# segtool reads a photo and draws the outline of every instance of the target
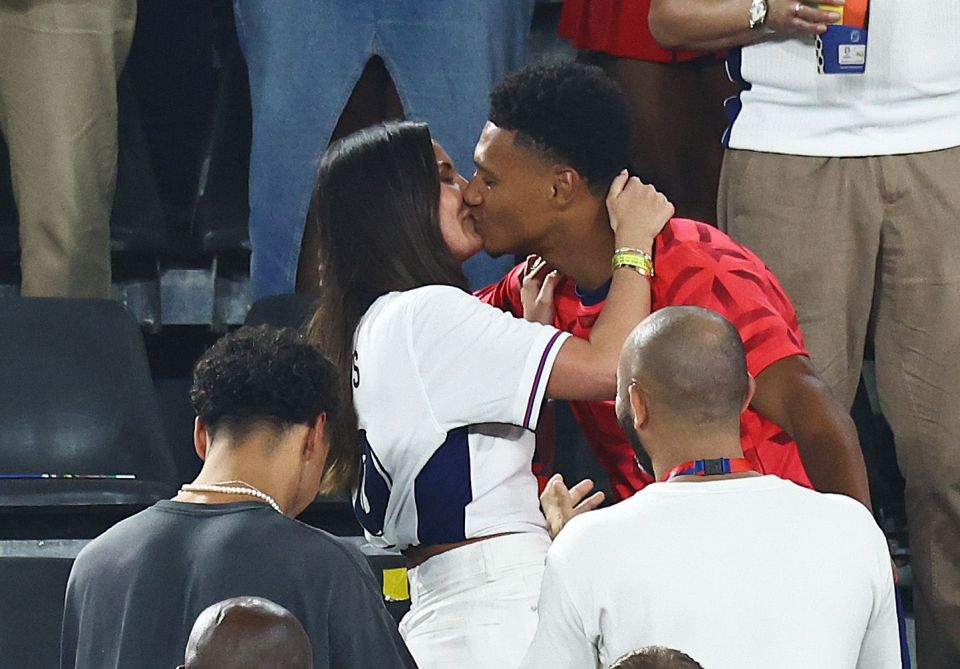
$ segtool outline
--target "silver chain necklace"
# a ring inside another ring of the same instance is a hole
[[[183,484],[180,488],[180,492],[197,493],[213,493],[247,495],[255,497],[270,505],[274,510],[282,515],[283,513],[279,505],[274,498],[248,483],[238,480],[227,481],[210,484],[199,484],[195,483]]]

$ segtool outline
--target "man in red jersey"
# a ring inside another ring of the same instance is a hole
[[[502,82],[491,95],[491,114],[474,153],[477,171],[464,194],[488,253],[538,253],[566,278],[546,278],[542,293],[554,301],[556,327],[586,337],[601,308],[611,274],[610,260],[614,245],[604,204],[605,185],[630,161],[630,114],[621,92],[599,69],[573,63],[530,67]],[[675,305],[695,305],[715,310],[734,324],[743,340],[750,374],[756,379],[757,392],[742,420],[742,450],[760,472],[775,474],[822,491],[844,493],[870,506],[866,474],[855,428],[846,410],[836,401],[809,360],[792,305],[777,280],[758,257],[716,229],[688,219],[672,219],[654,242],[652,310]],[[609,475],[615,496],[624,499],[651,480],[636,464],[633,451],[617,422],[613,402],[571,402],[572,409],[599,461]],[[520,284],[525,270],[521,264],[498,283],[477,293],[485,301],[521,316]]]

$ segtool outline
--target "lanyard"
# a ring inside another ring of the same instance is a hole
[[[689,475],[708,476],[751,471],[755,470],[751,462],[743,457],[737,458],[700,459],[687,461],[670,470],[660,481],[668,481],[678,476]]]

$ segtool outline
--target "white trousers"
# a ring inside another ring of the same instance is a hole
[[[532,640],[538,622],[537,607],[546,554],[550,541],[546,533],[523,533],[502,536],[463,546],[433,557],[409,572],[411,609],[400,623],[400,632],[421,669],[514,669],[518,667]]]

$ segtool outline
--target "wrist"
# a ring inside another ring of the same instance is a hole
[[[648,255],[652,255],[654,244],[654,237],[646,235],[632,234],[617,234],[614,239],[615,245],[615,249],[627,248],[639,251]]]
[[[624,268],[635,271],[648,279],[652,279],[654,275],[653,257],[648,253],[640,249],[631,247],[621,247],[616,249],[612,258],[611,265],[612,272]]]

